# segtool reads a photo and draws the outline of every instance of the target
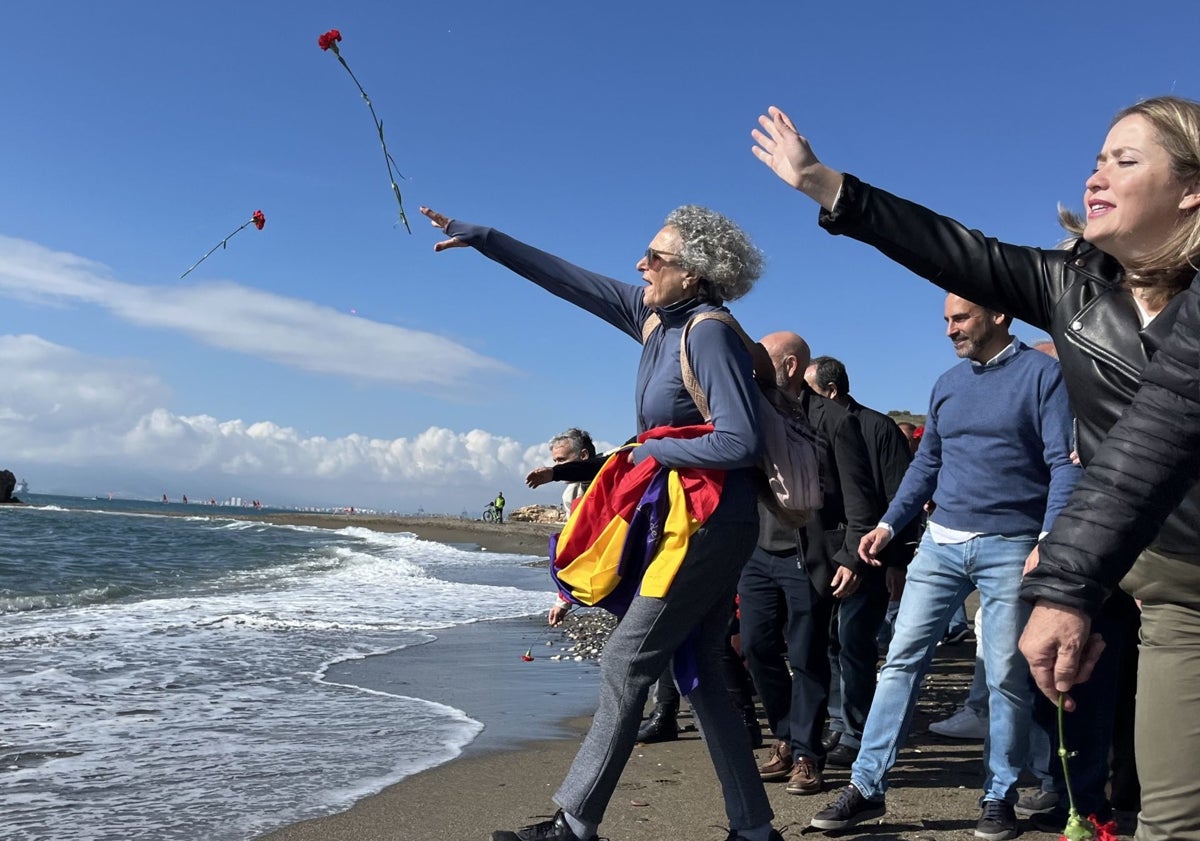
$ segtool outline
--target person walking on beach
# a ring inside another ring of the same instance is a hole
[[[878,634],[888,612],[889,600],[899,601],[903,588],[906,566],[911,560],[919,535],[919,518],[915,518],[889,545],[882,558],[883,568],[869,566],[859,570],[859,586],[855,592],[836,603],[830,649],[830,730],[837,735],[827,757],[830,766],[850,767],[855,759],[874,693],[879,652]],[[849,376],[843,363],[829,355],[813,358],[802,376],[814,392],[842,407],[860,423],[873,485],[862,494],[876,502],[879,513],[891,502],[913,457],[905,439],[892,419],[859,403],[850,393]]]
[[[1018,597],[1024,563],[1067,499],[1081,471],[1071,460],[1072,421],[1059,365],[1010,336],[1010,316],[980,307],[953,294],[945,302],[946,332],[963,362],[941,376],[933,388],[923,442],[879,526],[863,538],[859,552],[864,561],[877,565],[895,534],[917,517],[930,497],[937,504],[910,567],[891,642],[849,782],[835,801],[812,817],[813,828],[839,830],[885,813],[886,777],[907,734],[923,680],[953,610],[965,594],[978,587],[987,634],[982,641],[988,681],[990,711],[982,810],[974,835],[987,841],[1016,838],[1017,781],[1026,761],[1033,695],[1027,666],[1016,646],[1030,609]]]
[[[867,503],[846,502],[847,497],[857,498],[868,474],[865,447],[858,424],[844,409],[808,390],[803,379],[810,357],[809,346],[799,334],[781,331],[761,339],[775,369],[775,382],[781,391],[799,402],[822,444],[819,452],[825,482],[824,508],[811,514],[808,533],[780,522],[767,506],[760,504],[759,541],[739,580],[742,644],[746,661],[776,741],[758,771],[764,781],[786,780],[788,794],[811,795],[823,791],[826,750],[821,738],[830,690],[829,630],[834,604],[855,592],[860,580],[852,566],[842,564],[844,529],[836,534],[834,551],[827,551],[822,513],[836,529],[846,509]]]
[[[632,750],[648,689],[687,641],[698,681],[689,696],[722,788],[730,829],[727,841],[782,841],[771,825],[773,814],[755,767],[746,728],[729,698],[722,666],[730,606],[738,577],[756,542],[758,523],[756,492],[752,468],[762,449],[752,357],[733,326],[711,318],[691,323],[694,316],[724,310],[723,303],[746,294],[761,274],[762,258],[745,233],[727,218],[705,207],[683,206],[670,213],[635,265],[645,285],[627,284],[583,269],[489,228],[463,223],[424,207],[420,211],[451,238],[435,244],[435,250],[470,246],[562,298],[603,319],[643,346],[638,370],[635,405],[640,443],[608,461],[615,467],[635,471],[651,458],[659,470],[689,469],[689,474],[717,492],[707,517],[689,537],[676,569],[653,590],[662,595],[635,595],[602,652],[600,702],[587,735],[554,799],[560,808],[552,819],[513,831],[494,831],[492,841],[592,841]],[[708,426],[683,381],[680,352],[684,329],[691,325],[686,348],[697,382],[708,400],[712,421]],[[643,326],[654,314],[660,322],[643,340]]]

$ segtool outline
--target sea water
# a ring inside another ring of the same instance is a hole
[[[455,757],[483,726],[457,709],[423,698],[357,688],[326,679],[326,671],[354,659],[431,642],[437,628],[544,612],[549,603],[547,573],[529,567],[529,556],[487,553],[352,527],[336,530],[163,514],[163,506],[35,496],[30,506],[0,506],[0,837],[7,839],[243,839],[300,819],[329,813],[396,780]]]

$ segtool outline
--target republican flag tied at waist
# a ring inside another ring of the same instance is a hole
[[[551,576],[565,599],[576,604],[601,607],[621,617],[637,595],[661,599],[666,595],[686,555],[691,536],[707,521],[719,504],[725,478],[725,470],[698,468],[664,468],[651,457],[634,466],[627,460],[628,446],[611,454],[570,516],[562,532],[550,539]],[[711,424],[682,427],[657,427],[639,435],[638,444],[658,438],[695,438],[713,431]],[[676,677],[685,693],[696,686],[694,660],[688,667],[689,644],[676,653]]]

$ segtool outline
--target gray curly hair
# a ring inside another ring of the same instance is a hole
[[[705,297],[713,303],[735,300],[748,293],[762,273],[764,260],[762,253],[739,226],[720,213],[698,205],[684,205],[672,211],[667,217],[664,224],[677,230],[682,242],[678,257],[681,267],[701,277]]]

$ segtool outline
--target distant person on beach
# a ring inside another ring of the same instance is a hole
[[[503,516],[505,504],[505,500],[502,492],[498,492],[493,504],[496,512],[496,523],[503,523]]]
[[[636,594],[602,652],[600,701],[588,734],[554,799],[561,808],[552,819],[514,831],[494,831],[492,841],[593,841],[634,745],[640,717],[650,686],[689,638],[698,683],[689,696],[723,790],[732,841],[782,841],[770,824],[773,814],[754,764],[747,729],[729,699],[722,662],[727,641],[730,605],[740,571],[755,546],[758,526],[756,491],[751,469],[762,449],[751,354],[734,327],[713,318],[697,321],[688,334],[688,357],[711,409],[711,429],[697,428],[706,422],[683,381],[680,354],[682,334],[694,315],[723,310],[723,303],[746,295],[761,273],[762,257],[743,231],[722,215],[698,206],[683,206],[670,213],[635,265],[645,285],[626,284],[578,267],[489,228],[463,223],[423,207],[420,211],[451,238],[435,244],[435,250],[471,246],[556,295],[605,320],[643,346],[637,377],[635,406],[642,443],[629,449],[614,469],[634,470],[652,456],[661,470],[687,469],[706,484],[721,476],[714,507],[690,537],[682,559],[660,598]],[[643,327],[653,314],[659,324],[643,338]]]
[[[939,377],[932,391],[923,442],[878,527],[862,539],[859,552],[865,562],[880,564],[886,547],[932,497],[936,506],[909,570],[892,638],[849,783],[836,799],[812,818],[813,828],[833,831],[884,815],[887,776],[906,737],[926,672],[955,607],[970,590],[978,588],[987,635],[983,640],[990,710],[982,805],[974,836],[990,841],[1017,837],[1015,809],[1018,779],[1026,763],[1033,697],[1028,668],[1016,646],[1030,608],[1018,598],[1024,564],[1067,500],[1081,472],[1070,460],[1072,420],[1059,364],[1011,337],[1011,317],[952,295],[945,302],[946,334],[963,362]]]

